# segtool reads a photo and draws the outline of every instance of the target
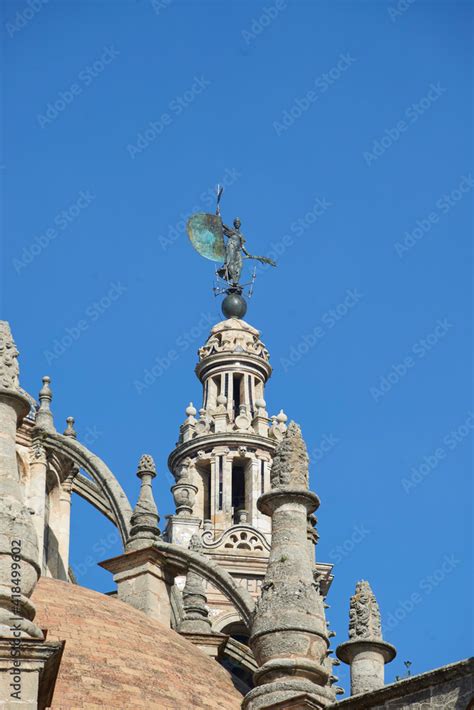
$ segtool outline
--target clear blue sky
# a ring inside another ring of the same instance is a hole
[[[213,209],[208,193],[218,181],[228,184],[221,205],[226,222],[239,214],[249,247],[256,253],[277,254],[278,268],[261,273],[246,319],[261,330],[275,369],[265,396],[271,413],[283,409],[301,424],[313,459],[310,483],[320,496],[318,558],[336,564],[328,616],[340,642],[346,638],[349,597],[358,579],[369,578],[381,606],[387,637],[400,654],[387,670],[388,680],[404,670],[402,661],[411,660],[414,674],[468,656],[471,651],[470,517],[472,434],[471,364],[472,54],[472,4],[465,2],[265,2],[46,2],[4,2],[2,30],[5,72],[2,170],[4,206],[2,316],[11,320],[21,357],[21,384],[36,396],[42,374],[52,376],[57,427],[74,414],[78,433],[112,468],[134,503],[137,493],[136,464],[141,453],[152,453],[160,470],[154,487],[162,519],[173,510],[166,463],[190,398],[198,403],[201,390],[193,372],[197,348],[206,338],[210,323],[220,320],[219,303],[212,295],[213,266],[191,250],[182,224],[195,209]],[[111,590],[111,577],[94,563],[119,552],[111,525],[76,497],[73,502],[72,562],[81,584]],[[160,359],[163,372],[142,392],[138,384]],[[341,683],[348,689],[347,671],[341,667]]]

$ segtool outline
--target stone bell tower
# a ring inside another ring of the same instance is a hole
[[[176,482],[172,488],[177,514],[169,516],[165,536],[168,541],[188,547],[193,535],[200,534],[203,545],[202,552],[221,565],[256,598],[267,568],[271,539],[271,520],[257,506],[257,500],[270,489],[270,473],[275,449],[287,430],[287,416],[282,412],[270,417],[266,409],[265,386],[272,373],[268,350],[260,339],[260,332],[240,318],[232,316],[214,326],[205,344],[199,349],[196,373],[202,385],[202,402],[198,413],[192,402],[186,409],[186,418],[180,429],[179,440],[167,462]],[[211,587],[207,587],[207,599],[214,631],[245,634],[238,616],[225,599]],[[317,537],[312,521],[308,521],[308,543],[310,556],[314,561],[314,547]],[[330,580],[331,565],[318,565],[323,588],[328,589]]]

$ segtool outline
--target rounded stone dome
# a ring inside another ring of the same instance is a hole
[[[51,706],[53,710],[100,707],[104,709],[151,710],[240,710],[242,697],[233,685],[230,675],[215,661],[211,659],[179,634],[115,598],[73,584],[41,577],[32,598],[37,610],[35,622],[39,627],[48,631],[47,640],[66,640]]]

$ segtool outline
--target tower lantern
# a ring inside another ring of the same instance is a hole
[[[260,339],[260,332],[244,321],[236,318],[230,318],[214,325],[205,344],[199,349],[196,373],[202,385],[202,399],[198,417],[195,407],[187,407],[187,417],[181,428],[179,442],[169,458],[170,469],[176,480],[173,493],[183,485],[189,488],[188,500],[192,500],[192,509],[170,517],[170,539],[184,543],[206,521],[206,531],[218,535],[241,523],[254,527],[267,539],[270,532],[270,520],[257,509],[257,499],[269,486],[269,472],[275,446],[286,430],[286,416],[270,419],[266,410],[265,397],[265,386],[271,374],[268,350]],[[190,486],[197,488],[194,496]]]

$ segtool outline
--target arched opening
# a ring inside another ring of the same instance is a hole
[[[239,521],[238,512],[240,510],[245,509],[246,498],[245,473],[245,459],[234,458],[232,462],[231,488],[231,502],[233,513],[233,522],[236,523]]]
[[[236,688],[241,692],[247,694],[253,687],[253,671],[246,667],[230,654],[226,654],[220,660],[221,665],[228,671]],[[235,621],[226,625],[220,632],[230,636],[235,641],[248,648],[249,631],[242,621]]]
[[[220,632],[226,634],[230,636],[241,643],[248,645],[250,635],[248,629],[245,624],[241,621],[233,621],[222,628]]]
[[[198,483],[198,489],[195,506],[195,514],[203,520],[209,520],[211,517],[211,465],[210,460],[201,461],[197,460],[196,463],[196,469],[200,478],[200,486]]]

